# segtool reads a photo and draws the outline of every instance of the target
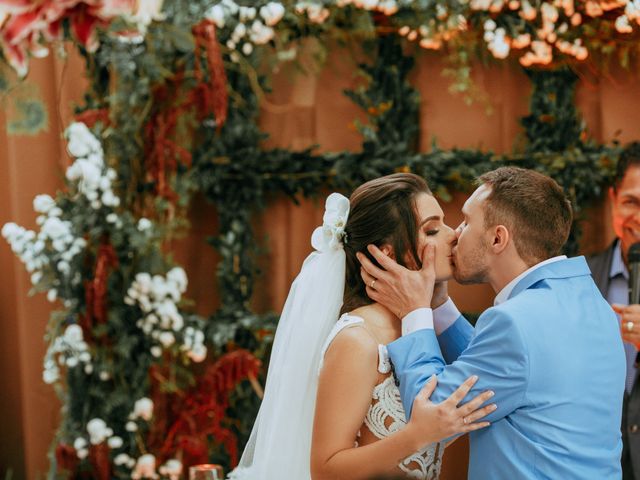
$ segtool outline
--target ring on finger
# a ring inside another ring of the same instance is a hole
[[[370,284],[370,288],[373,289],[377,280],[378,279],[373,279]]]
[[[468,421],[467,417],[463,417],[463,422],[465,425],[469,422]]]
[[[631,321],[627,321],[625,327],[626,325],[626,330],[629,332],[633,332],[634,327],[634,323]]]

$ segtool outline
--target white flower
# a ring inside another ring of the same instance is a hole
[[[128,421],[125,426],[125,430],[129,432],[136,432],[138,429],[138,427],[136,423],[132,421]]]
[[[131,457],[125,453],[119,453],[114,459],[114,464],[119,466],[127,464]]]
[[[633,32],[633,29],[629,23],[629,19],[626,15],[622,15],[618,17],[617,17],[615,21],[615,27],[618,32],[623,33],[629,33]]]
[[[57,299],[57,291],[56,289],[52,289],[47,292],[47,300],[52,303]]]
[[[252,42],[258,45],[265,44],[274,38],[275,33],[273,28],[265,25],[257,19],[251,26],[249,35]]]
[[[317,228],[313,233],[311,242],[313,247],[320,252],[324,252],[328,250],[335,250],[342,247],[342,242],[350,208],[349,199],[340,194],[336,193],[332,193],[326,200],[325,211],[323,218],[323,225]]]
[[[250,43],[245,43],[244,45],[243,43],[242,51],[244,54],[248,56],[249,55],[253,52],[253,45]]]
[[[10,222],[3,225],[1,233],[4,238],[10,240],[8,239],[14,238],[20,235],[24,230],[24,229],[13,222]]]
[[[157,358],[161,357],[162,353],[162,348],[156,345],[157,346],[153,346],[150,348],[150,352],[153,357]]]
[[[242,23],[238,23],[235,28],[232,34],[232,37],[236,42],[247,34],[247,30],[246,26]]]
[[[283,17],[285,12],[285,8],[281,3],[275,2],[270,2],[260,8],[260,15],[263,19],[265,24],[269,26],[273,26],[277,24]]]
[[[90,444],[96,445],[102,443],[109,436],[109,430],[106,424],[102,419],[98,418],[94,418],[88,422],[87,427],[87,431],[90,436]]]
[[[57,367],[49,369],[45,369],[43,372],[43,381],[47,384],[52,384],[56,382],[59,378],[59,371]]]
[[[145,454],[138,458],[136,463],[135,468],[130,477],[135,480],[145,478],[157,478],[157,475],[155,471],[156,465],[156,461],[155,457],[151,454]]]
[[[81,449],[76,451],[77,456],[79,459],[83,459],[87,457],[89,452],[88,451],[87,449]]]
[[[175,339],[174,335],[170,332],[161,332],[159,336],[158,340],[166,349],[175,343]]]
[[[148,219],[143,217],[144,218],[140,218],[137,224],[137,229],[142,232],[143,231],[149,230],[152,226],[152,222]]]
[[[167,279],[172,282],[174,282],[182,293],[185,292],[188,284],[187,276],[184,270],[180,267],[173,267],[167,274]]]
[[[182,473],[183,468],[182,464],[179,460],[175,459],[170,459],[162,466],[159,469],[160,474],[169,476],[173,480],[177,480]]]
[[[50,210],[56,206],[54,199],[50,196],[45,194],[40,194],[42,195],[37,195],[34,199],[33,203],[34,211],[45,214]]]
[[[77,450],[79,450],[84,448],[87,446],[87,442],[83,437],[80,437],[76,438],[73,444],[74,448]]]
[[[152,418],[153,414],[153,409],[154,405],[152,400],[148,398],[144,397],[135,402],[134,407],[133,413],[136,418],[139,417],[146,421],[148,421]]]
[[[132,22],[137,24],[138,30],[145,32],[147,27],[151,24],[152,21],[161,21],[165,19],[165,15],[161,12],[162,8],[163,0],[137,0],[137,9],[134,15],[129,18]]]
[[[110,375],[109,372],[102,370],[99,375],[100,380],[104,381],[108,381],[110,379]]]
[[[41,231],[44,236],[53,239],[64,237],[66,238],[70,236],[70,222],[63,221],[56,217],[49,217],[45,222],[42,227]]]
[[[116,436],[112,436],[107,440],[108,445],[111,449],[115,449],[119,448],[123,445],[123,441],[121,437]]]
[[[71,324],[65,329],[64,338],[68,343],[73,344],[83,341],[83,333],[82,329],[79,325],[75,324]]]
[[[90,375],[93,371],[93,366],[89,364],[86,364],[84,368],[85,374]]]
[[[198,363],[202,362],[206,358],[207,352],[207,348],[201,345],[196,345],[193,349],[189,351],[187,355],[193,362]]]
[[[84,157],[95,152],[102,152],[101,144],[84,123],[78,122],[73,122],[66,130],[65,134],[68,139],[68,144],[67,149],[71,155],[77,158]]]
[[[223,28],[225,25],[225,11],[222,6],[218,4],[210,8],[205,14],[205,18],[211,21],[219,28]]]

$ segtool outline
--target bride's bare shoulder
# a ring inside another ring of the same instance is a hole
[[[378,354],[378,344],[367,330],[363,322],[356,322],[340,330],[335,336],[328,347],[325,357],[357,357],[362,360],[370,359],[375,360]]]

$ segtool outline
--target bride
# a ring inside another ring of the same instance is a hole
[[[401,335],[400,321],[394,313],[368,299],[356,252],[368,254],[366,246],[373,243],[408,268],[421,269],[438,283],[452,277],[450,257],[454,233],[443,221],[443,213],[424,180],[415,174],[398,173],[367,182],[354,191],[350,199],[334,192],[328,197],[322,226],[313,231],[311,242],[315,250],[304,262],[300,273],[293,283],[276,332],[262,404],[238,468],[229,474],[231,479],[272,480],[295,480],[349,478],[370,478],[377,475],[405,476],[432,480],[438,478],[446,438],[487,426],[486,422],[476,422],[494,409],[493,405],[478,408],[492,395],[485,391],[466,404],[458,406],[478,377],[470,377],[443,403],[436,405],[427,400],[437,383],[433,377],[414,404],[410,421],[406,421],[385,346]]]

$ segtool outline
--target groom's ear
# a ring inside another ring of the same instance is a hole
[[[491,248],[495,254],[502,253],[506,249],[510,242],[510,233],[508,229],[503,225],[496,225],[493,230],[493,237],[491,243]]]

